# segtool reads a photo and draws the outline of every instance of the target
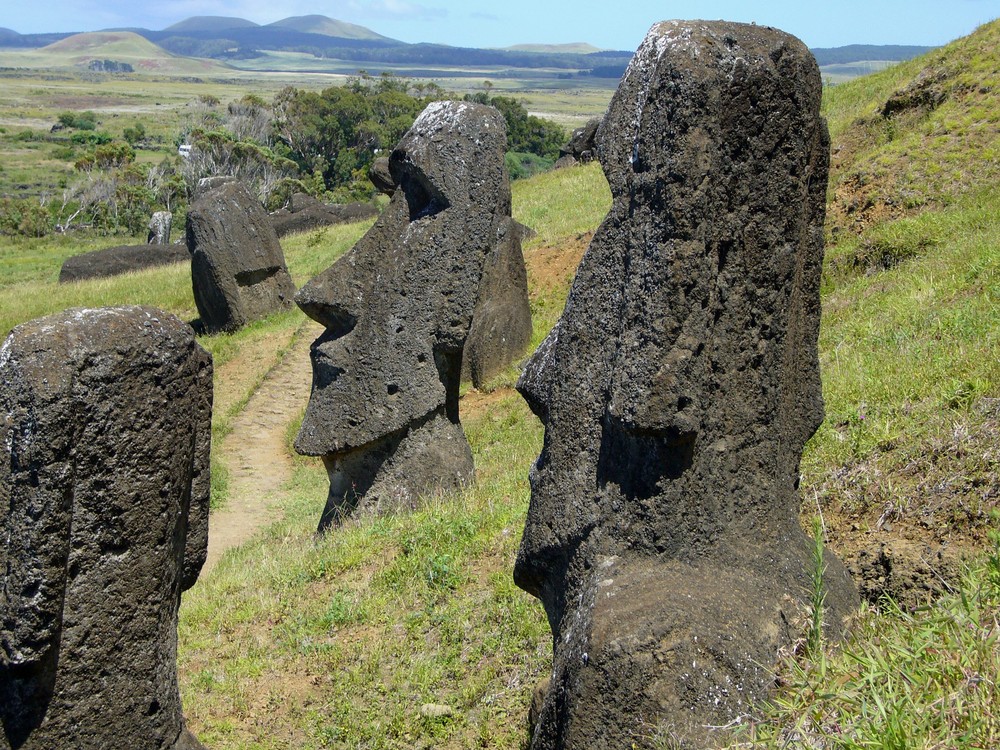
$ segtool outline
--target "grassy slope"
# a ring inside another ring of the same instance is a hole
[[[180,670],[186,715],[210,748],[519,747],[532,684],[547,668],[550,638],[539,606],[510,584],[510,570],[527,502],[526,472],[540,445],[540,428],[511,389],[513,370],[484,392],[465,396],[462,415],[475,453],[479,482],[464,493],[437,498],[421,513],[352,523],[315,544],[311,535],[325,496],[325,475],[315,462],[298,460],[287,519],[234,553],[184,597],[180,638]],[[969,116],[971,149],[954,152],[948,170],[971,175],[968,181],[943,181],[956,190],[913,188],[928,196],[903,219],[840,225],[828,252],[821,349],[828,420],[809,447],[803,465],[808,516],[818,495],[838,551],[851,553],[850,540],[923,528],[929,536],[983,545],[997,500],[997,314],[1000,193],[979,176],[992,168],[982,160],[996,144],[995,119]],[[997,563],[967,583],[962,597],[942,600],[932,613],[869,612],[847,657],[823,656],[785,673],[784,708],[756,716],[762,746],[843,747],[998,747],[995,640]],[[558,315],[576,260],[608,205],[607,188],[596,165],[544,175],[515,185],[515,215],[541,233],[527,247],[537,342]],[[920,61],[829,92],[828,110],[839,158],[833,183],[887,159],[896,141],[917,137],[899,120],[893,141],[863,147],[881,102],[918,75]],[[290,312],[231,337],[208,337],[203,341],[216,355],[222,422],[255,385],[300,319]],[[100,302],[102,281],[82,285],[65,299],[56,298],[51,268],[40,245],[29,264],[0,296],[0,312],[8,322],[38,314],[24,299],[47,298],[44,308]],[[303,236],[285,245],[288,262],[300,283],[347,248],[363,227]],[[111,299],[159,293],[157,302],[188,316],[194,313],[182,276],[168,269],[123,279]],[[226,368],[247,350],[263,352],[253,373]],[[25,261],[14,251],[0,257],[0,272]],[[451,715],[434,717],[425,704],[447,704]],[[971,40],[960,43],[973,60],[985,56]],[[927,139],[930,115],[911,123]],[[902,158],[896,172],[917,175]],[[893,740],[900,726],[913,740]],[[976,111],[976,96],[961,99]]]
[[[186,710],[196,730],[214,747],[518,747],[523,739],[523,717],[532,682],[546,670],[547,632],[538,607],[510,585],[509,573],[527,498],[525,472],[538,448],[539,428],[510,390],[511,372],[488,394],[469,394],[462,409],[480,472],[476,489],[436,499],[424,513],[355,522],[316,545],[309,540],[326,485],[320,468],[301,461],[294,488],[298,499],[285,524],[231,558],[186,598],[181,647]],[[895,222],[873,224],[861,234],[842,228],[831,248],[825,282],[822,351],[828,418],[803,462],[809,506],[818,495],[837,544],[850,555],[849,539],[867,535],[887,511],[897,529],[925,528],[945,540],[969,527],[968,542],[983,544],[996,500],[996,447],[988,432],[998,395],[997,286],[997,190],[979,185],[926,200],[920,213]],[[918,701],[950,700],[997,672],[987,623],[996,615],[995,600],[982,575],[968,584],[969,596],[941,603],[934,619],[895,611],[868,615],[847,667],[817,658],[806,671],[788,671],[787,711],[757,716],[761,746],[781,746],[813,711],[819,720],[798,735],[803,746],[853,747],[852,736],[890,748],[892,722],[909,722],[919,739],[912,746],[963,746],[955,737],[964,732],[991,746],[989,717],[996,711],[996,692],[979,690],[973,712],[920,709]],[[538,340],[558,314],[574,262],[607,205],[606,189],[595,167],[543,176],[517,185],[515,215],[542,233],[527,249]],[[834,89],[828,111],[839,145],[859,136],[875,106],[920,69],[916,62],[909,72],[894,70],[852,88]],[[903,248],[907,257],[887,270],[870,269],[860,248]],[[839,163],[834,181],[884,156],[857,148]],[[433,718],[420,708],[429,703],[449,705],[451,715]],[[901,675],[923,691],[891,692]],[[981,151],[965,153],[967,171],[978,171]],[[976,133],[976,144],[990,143],[990,133]],[[872,698],[869,686],[889,686]],[[988,717],[972,727],[968,716]],[[841,694],[841,703],[818,696]]]

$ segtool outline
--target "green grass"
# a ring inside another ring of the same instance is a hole
[[[996,220],[1000,191],[994,187],[964,198],[950,208],[883,225],[857,240],[832,247],[828,255],[823,319],[820,344],[828,418],[807,452],[807,463],[825,467],[867,457],[883,443],[901,435],[916,435],[932,414],[950,406],[957,388],[971,388],[970,398],[1000,395],[1000,331],[996,325],[1000,308],[1000,225]],[[874,245],[893,257],[890,269],[876,270],[856,260],[859,249]]]
[[[518,397],[509,392],[488,411],[465,423],[477,462],[478,481],[473,488],[434,499],[420,512],[350,522],[316,543],[311,536],[326,493],[326,474],[313,462],[299,459],[291,488],[294,497],[285,520],[256,541],[226,555],[214,573],[185,596],[182,612],[180,669],[189,725],[208,746],[270,748],[516,747],[524,734],[523,707],[546,668],[550,638],[543,614],[532,598],[514,587],[509,572],[527,503],[527,477],[515,468],[530,463],[540,446],[540,430]],[[442,718],[424,717],[419,709],[426,704],[449,705],[453,714]]]
[[[996,60],[973,43],[961,44],[954,106],[889,128],[873,119],[883,101],[928,65],[927,58],[827,90],[825,107],[840,159],[833,180],[864,173],[883,185],[911,184],[915,193],[905,212],[831,235],[824,274],[820,351],[827,419],[807,448],[802,467],[807,519],[820,510],[836,534],[822,541],[834,552],[849,536],[863,537],[886,518],[944,540],[971,539],[986,556],[932,608],[907,611],[886,603],[863,610],[848,644],[789,655],[778,670],[782,688],[774,702],[748,717],[737,738],[745,747],[858,748],[991,748],[1000,746],[997,648],[1000,553],[987,542],[997,523],[999,397],[998,288],[1000,191],[992,178],[996,130],[991,83],[978,98],[968,84],[988,80]],[[463,399],[463,417],[477,464],[477,483],[464,491],[433,498],[421,512],[350,522],[317,542],[312,534],[326,495],[327,477],[316,461],[297,457],[284,520],[230,553],[183,598],[179,639],[180,680],[188,723],[211,748],[520,748],[532,686],[548,669],[552,642],[540,605],[513,585],[510,573],[528,502],[527,471],[540,449],[542,429],[510,387],[517,373],[512,367],[484,392]],[[560,314],[573,268],[544,266],[566,246],[581,247],[609,208],[611,196],[597,164],[534,177],[514,184],[514,216],[540,233],[526,244],[537,343]],[[65,239],[0,245],[0,326],[70,305],[149,300],[190,320],[195,314],[184,269],[164,269],[61,289],[53,282],[62,258],[92,245]],[[217,438],[290,342],[303,317],[291,312],[270,317],[236,334],[201,338],[216,358]],[[299,285],[325,267],[361,235],[365,224],[313,232],[283,241],[290,270]],[[40,78],[15,91],[0,89],[0,103],[36,124],[61,96]],[[152,87],[177,111],[192,90],[163,80]],[[424,704],[447,704],[450,716],[423,716]],[[224,496],[226,476],[219,471],[215,495]],[[204,83],[214,91],[232,91],[224,84]],[[993,41],[994,24],[978,38]],[[118,94],[138,91],[132,80]]]
[[[967,748],[984,750],[997,747],[1000,736],[1000,642],[1000,547],[995,536],[993,552],[983,563],[968,571],[959,590],[916,612],[907,613],[887,601],[880,608],[865,607],[857,618],[854,636],[845,648],[815,653],[806,661],[787,660],[780,692],[766,711],[746,722],[731,750],[757,748],[792,748],[824,750]]]

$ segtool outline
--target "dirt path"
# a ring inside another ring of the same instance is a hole
[[[233,420],[231,433],[222,441],[220,448],[221,458],[229,471],[229,498],[225,506],[210,516],[208,553],[202,576],[210,571],[225,551],[250,539],[254,533],[280,517],[280,507],[284,494],[283,488],[291,476],[292,464],[285,445],[285,437],[288,424],[305,406],[308,401],[311,384],[310,344],[322,331],[322,327],[308,320],[297,330],[293,343],[280,362],[272,368],[238,417]]]

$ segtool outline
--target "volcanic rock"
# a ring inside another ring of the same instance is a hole
[[[172,213],[168,211],[160,211],[153,213],[148,226],[147,244],[156,245],[169,245],[172,223]]]
[[[598,133],[599,154],[614,201],[580,265],[564,313],[525,371],[518,388],[545,425],[545,445],[532,472],[530,508],[515,567],[516,584],[542,600],[553,632],[554,671],[530,747],[599,750],[651,745],[654,732],[672,737],[679,747],[717,747],[728,739],[716,730],[745,715],[770,693],[777,651],[794,643],[810,603],[811,543],[798,524],[798,478],[802,447],[823,419],[817,348],[824,209],[830,143],[820,113],[821,79],[815,62],[803,43],[775,29],[721,22],[667,22],[654,25],[632,60]],[[829,553],[824,557],[827,636],[836,637],[858,598],[845,568]]]
[[[204,193],[193,202],[187,215],[186,236],[191,255],[193,293],[203,326],[207,332],[233,331],[274,311],[291,306],[295,288],[287,269],[278,238],[267,214],[241,182],[227,182]]]
[[[163,245],[147,245],[120,246],[89,252],[67,258],[62,265],[58,281],[64,283],[87,279],[109,277],[153,267],[183,262],[190,262],[191,256],[184,244]]]
[[[194,584],[207,554],[212,385],[212,359],[196,342],[191,328],[173,316],[153,308],[127,307],[68,311],[17,326],[0,350],[0,444],[5,448],[0,473],[0,565],[5,572],[0,599],[0,746],[24,750],[134,748],[185,750],[202,747],[184,728],[176,676],[176,625],[181,592]]]
[[[298,193],[293,195],[288,207],[272,212],[270,216],[272,223],[279,238],[292,234],[311,230],[327,226],[364,220],[376,216],[378,212],[377,208],[369,203],[354,202],[346,204],[325,204],[304,193]]]
[[[560,149],[560,157],[556,164],[557,167],[569,166],[578,163],[587,163],[597,157],[596,135],[601,123],[601,118],[590,119],[583,127],[574,130],[568,143]]]
[[[504,157],[507,134],[503,117],[494,108],[463,102],[434,102],[427,107],[391,153],[390,166],[397,191],[370,231],[341,259],[301,289],[295,299],[304,312],[328,329],[313,345],[313,390],[296,444],[299,453],[322,456],[330,477],[330,490],[320,529],[355,511],[372,512],[413,506],[422,494],[464,486],[473,478],[472,456],[459,420],[458,390],[464,350],[484,291],[484,271],[510,262],[512,238],[520,236],[510,215],[511,197]]]

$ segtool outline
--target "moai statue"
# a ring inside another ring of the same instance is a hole
[[[561,320],[527,365],[518,388],[545,425],[544,447],[532,471],[530,508],[515,567],[516,584],[542,600],[553,632],[554,670],[530,747],[599,750],[646,745],[655,731],[684,747],[714,747],[727,740],[716,730],[744,715],[770,691],[777,651],[793,643],[810,601],[811,543],[799,525],[799,465],[804,444],[823,419],[817,348],[829,136],[820,114],[821,81],[815,61],[801,41],[771,28],[720,22],[664,22],[654,26],[634,56],[598,133],[600,155],[614,203],[581,262]],[[827,635],[837,636],[858,598],[844,567],[828,553],[825,564]]]
[[[169,245],[172,223],[172,213],[168,211],[158,211],[153,213],[148,226],[147,244],[163,246]]]
[[[168,313],[144,306],[68,311],[17,326],[0,349],[0,568],[4,573],[0,595],[0,748],[22,750],[142,748],[152,750],[194,750],[203,746],[185,729],[176,679],[177,615],[181,593],[195,582],[207,553],[212,378],[212,358],[196,342],[190,327]]]
[[[472,383],[473,387],[480,388],[524,354],[532,335],[532,323],[527,286],[527,274],[521,246],[522,240],[531,230],[515,222],[514,227],[519,231],[505,231],[503,236],[494,246],[483,268],[480,290],[472,323],[463,351],[461,379]],[[379,191],[391,197],[398,187],[390,168],[390,158],[382,157],[372,164],[369,174],[370,180]]]
[[[484,270],[499,248],[521,236],[510,216],[511,195],[504,157],[507,133],[502,115],[491,107],[462,102],[434,102],[427,107],[392,152],[389,166],[397,189],[373,228],[342,258],[300,290],[295,300],[305,313],[328,329],[313,345],[313,389],[295,448],[302,454],[322,456],[330,477],[330,490],[320,529],[353,511],[373,512],[412,506],[422,493],[462,486],[473,477],[473,458],[459,420],[458,389],[464,351],[482,290]]]
[[[191,256],[193,294],[203,325],[208,332],[233,331],[276,310],[291,307],[295,291],[276,232],[267,213],[243,183],[229,180],[198,194],[187,214],[186,240]]]

